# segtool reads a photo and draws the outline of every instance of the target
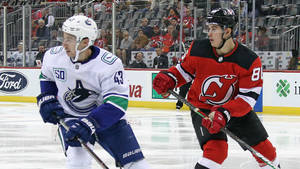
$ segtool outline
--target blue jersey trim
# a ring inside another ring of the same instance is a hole
[[[92,54],[89,58],[89,59],[81,63],[83,64],[89,62],[89,61],[94,59],[98,56],[100,52],[100,48],[99,48],[95,46],[92,46],[90,47],[92,51]]]
[[[90,46],[90,48],[92,51],[92,55],[85,61],[81,62],[77,61],[78,62],[73,62],[73,61],[70,57],[71,62],[74,64],[75,63],[79,63],[84,64],[90,61],[91,60],[95,59],[99,54],[100,52],[100,48],[99,48],[95,46]]]
[[[40,83],[41,93],[45,93],[52,94],[56,96],[58,92],[58,89],[55,82],[49,81],[40,81]]]
[[[106,129],[110,127],[121,119],[125,114],[123,111],[109,103],[105,103],[92,110],[92,112],[87,116],[93,118],[98,124],[99,128],[96,130],[100,130],[101,131]]]
[[[108,97],[106,96],[114,95],[126,97],[128,98],[128,95],[124,94],[114,93],[109,93],[103,96],[103,98],[104,98]]]

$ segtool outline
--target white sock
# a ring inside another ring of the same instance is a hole
[[[203,157],[201,157],[198,161],[199,165],[200,163],[201,165],[206,167],[210,169],[220,169],[221,167],[221,165],[207,158]]]
[[[81,147],[68,147],[67,153],[67,157],[66,168],[69,169],[91,169],[92,167],[92,158],[88,153],[88,152]],[[89,145],[89,147],[93,147],[91,146]]]

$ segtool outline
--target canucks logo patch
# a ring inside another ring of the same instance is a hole
[[[96,101],[98,97],[97,93],[96,92],[85,88],[80,80],[78,80],[77,79],[75,88],[71,89],[69,87],[69,90],[65,92],[64,96],[64,100],[70,109],[75,112],[82,114],[85,114],[90,112],[95,108],[97,107],[97,103]]]
[[[110,65],[112,65],[117,59],[118,58],[114,55],[106,53],[105,52],[101,58],[102,61]]]

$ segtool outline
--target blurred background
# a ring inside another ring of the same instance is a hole
[[[141,0],[96,0],[92,1],[82,0],[0,0],[1,5],[0,10],[0,66],[9,67],[41,67],[45,51],[55,46],[61,45],[61,26],[65,19],[75,14],[84,15],[94,19],[98,25],[99,31],[98,39],[95,41],[95,45],[110,51],[119,57],[126,68],[144,68],[163,69],[175,65],[193,40],[207,38],[205,31],[207,13],[213,9],[223,7],[233,8],[238,15],[238,24],[235,30],[234,38],[241,43],[252,49],[260,56],[265,70],[295,70],[300,69],[299,57],[300,19],[300,0],[247,0],[243,1],[237,0]]]

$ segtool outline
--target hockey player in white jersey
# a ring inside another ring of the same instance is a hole
[[[130,126],[126,121],[125,114],[128,104],[128,83],[124,73],[124,69],[121,60],[111,53],[103,49],[93,45],[98,33],[96,23],[90,18],[80,15],[69,17],[62,25],[63,37],[63,45],[49,49],[45,54],[40,77],[41,94],[37,98],[40,109],[40,114],[44,122],[49,123],[58,124],[60,119],[64,119],[70,129],[67,132],[61,125],[59,134],[63,137],[62,142],[65,148],[67,159],[67,169],[91,169],[91,158],[87,152],[83,149],[77,139],[78,138],[91,145],[97,142],[115,159],[117,163],[125,169],[146,169],[150,168],[144,157],[136,138]]]

